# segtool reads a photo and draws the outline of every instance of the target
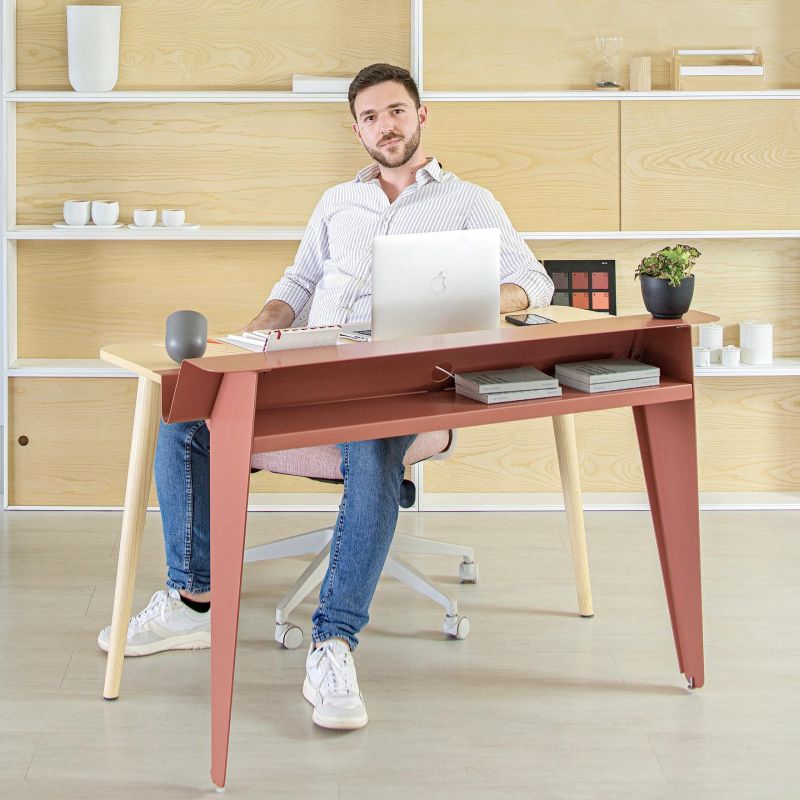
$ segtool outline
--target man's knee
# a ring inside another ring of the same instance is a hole
[[[376,471],[384,469],[392,469],[401,465],[406,452],[416,437],[412,435],[354,442],[339,446],[343,453],[346,446],[346,457],[348,461],[348,467],[356,466]]]

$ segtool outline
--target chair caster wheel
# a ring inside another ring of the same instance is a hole
[[[297,649],[302,643],[304,634],[301,628],[290,623],[276,623],[275,636],[275,640],[285,648],[290,650]]]
[[[465,617],[446,615],[444,626],[444,632],[448,638],[452,638],[462,640],[468,636],[470,628],[469,618]]]
[[[478,580],[478,566],[476,562],[464,560],[459,565],[459,576],[461,584],[468,583],[475,584]]]

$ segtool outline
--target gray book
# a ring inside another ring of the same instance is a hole
[[[455,382],[457,387],[464,387],[476,393],[483,394],[524,390],[531,390],[558,387],[558,380],[531,366],[525,366],[516,368],[499,370],[490,370],[455,374]]]
[[[567,379],[591,386],[637,380],[656,378],[655,384],[660,375],[660,369],[632,359],[598,359],[596,360],[564,363],[555,365],[556,377],[562,382]]]
[[[583,392],[593,393],[625,389],[630,389],[658,385],[661,379],[658,375],[648,377],[630,380],[610,381],[592,384],[587,382],[573,380],[571,377],[559,376],[560,383]]]
[[[562,391],[561,387],[557,385],[554,387],[529,390],[503,391],[484,393],[474,392],[460,385],[456,385],[455,389],[457,394],[467,397],[474,400],[488,404],[506,402],[544,398],[561,396]]]

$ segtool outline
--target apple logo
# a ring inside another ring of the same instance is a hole
[[[432,279],[431,284],[432,289],[434,293],[439,294],[443,293],[446,289],[445,277],[442,271],[440,271],[439,275]]]

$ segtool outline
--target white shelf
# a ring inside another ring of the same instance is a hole
[[[724,91],[683,91],[659,90],[647,92],[582,90],[560,91],[538,91],[528,92],[520,91],[498,92],[425,92],[421,98],[423,102],[520,102],[565,101],[670,101],[693,100],[703,101],[714,100],[785,100],[800,99],[800,89],[783,89],[778,90]]]
[[[172,103],[176,102],[195,103],[311,103],[329,102],[344,103],[348,100],[344,93],[296,93],[289,91],[118,91],[91,93],[70,91],[53,91],[18,90],[7,92],[3,97],[4,101],[12,103]],[[635,101],[782,100],[800,99],[800,89],[784,89],[737,91],[669,91],[632,92],[628,91],[609,92],[586,90],[537,91],[433,92],[422,92],[421,102],[538,102]]]
[[[107,240],[113,241],[127,240],[241,240],[248,241],[271,240],[300,240],[305,230],[304,226],[292,227],[270,226],[203,226],[194,230],[169,229],[156,227],[143,230],[134,230],[126,227],[106,229],[93,226],[73,229],[55,228],[50,225],[21,225],[12,227],[7,234],[7,239],[20,240]]]
[[[127,228],[105,229],[92,226],[73,229],[55,228],[50,225],[18,225],[10,228],[5,236],[12,240],[181,240],[240,240],[245,241],[300,240],[305,230],[303,226],[290,227],[274,226],[202,226],[196,230],[186,230],[159,228],[144,230],[134,230]],[[800,239],[800,230],[726,230],[722,231],[527,231],[520,233],[523,239],[533,241],[645,240],[662,239],[678,240],[721,239]]]
[[[696,367],[694,373],[696,377],[712,377],[716,378],[729,377],[765,377],[800,376],[800,358],[776,358],[771,365],[758,365],[742,364],[737,367],[729,367],[718,364],[713,364],[708,367]]]
[[[347,95],[342,93],[296,93],[289,91],[115,91],[94,93],[69,91],[32,91],[18,90],[9,92],[3,96],[6,102],[46,103],[173,103],[177,102],[192,103],[310,103],[330,102],[347,103]]]
[[[129,377],[136,377],[133,372],[125,371],[101,359],[18,359],[11,363],[8,372],[8,377],[74,377],[78,378],[87,377],[108,377],[112,378]]]
[[[134,377],[134,373],[118,368],[101,359],[18,359],[9,366],[8,377]],[[705,378],[742,377],[767,377],[800,376],[800,358],[777,358],[771,365],[742,365],[736,368],[724,367],[716,364],[706,368],[695,368],[695,376]]]

